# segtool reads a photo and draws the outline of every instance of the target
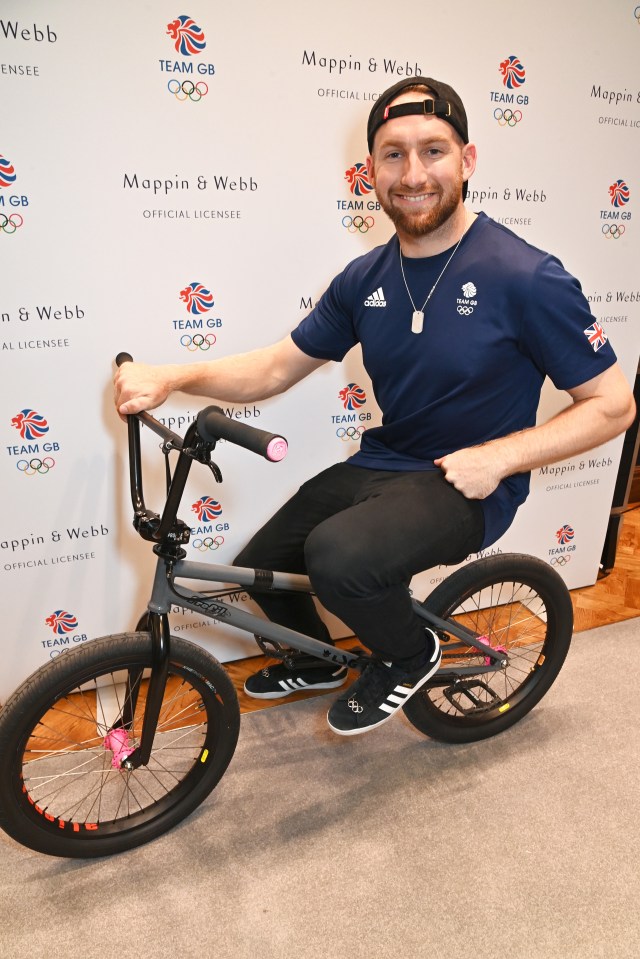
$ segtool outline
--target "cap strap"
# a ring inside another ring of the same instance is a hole
[[[411,115],[435,115],[439,117],[447,118],[451,116],[452,112],[451,105],[448,101],[440,99],[426,99],[421,101],[414,101],[386,107],[383,116],[383,122],[395,118]]]

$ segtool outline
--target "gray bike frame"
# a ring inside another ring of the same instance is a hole
[[[253,588],[262,591],[291,591],[312,594],[313,589],[307,576],[282,572],[264,571],[241,567],[178,560],[170,571],[161,557],[158,561],[148,611],[162,616],[167,615],[173,605],[183,608],[247,632],[259,635],[265,639],[341,665],[354,665],[363,658],[359,653],[340,649],[226,603],[219,597],[181,587],[174,582],[176,578],[224,584],[225,588],[231,583],[247,589]],[[508,662],[505,654],[487,645],[478,635],[452,620],[441,620],[413,599],[413,610],[433,629],[440,630],[456,636],[460,643],[447,645],[448,652],[473,646],[490,661],[483,668],[455,666],[455,676],[476,675],[500,670]]]

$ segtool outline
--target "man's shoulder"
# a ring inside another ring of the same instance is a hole
[[[389,259],[398,256],[397,249],[398,243],[395,235],[384,244],[380,245],[350,261],[344,268],[339,276],[351,282],[355,282],[369,275],[372,270],[378,270],[384,266]]]
[[[478,217],[483,234],[483,243],[490,243],[498,248],[506,250],[513,256],[521,257],[530,263],[538,263],[551,255],[547,251],[536,246],[507,226],[481,212]]]
[[[488,276],[507,284],[513,289],[527,295],[542,282],[546,281],[568,285],[576,285],[576,279],[566,268],[558,256],[538,247],[503,224],[483,214],[479,214],[479,227],[475,249],[475,254],[486,266]]]

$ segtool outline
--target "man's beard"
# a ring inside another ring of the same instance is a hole
[[[376,195],[381,206],[396,228],[401,230],[407,236],[418,238],[434,232],[448,220],[458,207],[461,199],[463,183],[462,175],[460,175],[459,184],[455,185],[448,194],[441,194],[441,202],[434,208],[424,213],[414,214],[394,206],[388,198],[383,198],[376,188]]]

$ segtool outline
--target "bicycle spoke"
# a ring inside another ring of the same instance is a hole
[[[77,689],[69,693],[40,719],[29,738],[30,745],[25,753],[23,775],[26,788],[43,812],[62,821],[87,822],[109,820],[115,822],[131,816],[156,802],[179,785],[200,755],[206,736],[206,714],[200,694],[181,677],[179,683],[167,686],[168,694],[162,705],[152,752],[148,765],[132,771],[111,767],[112,751],[107,748],[102,734],[113,728],[114,719],[106,714],[104,699],[109,696],[119,718],[123,716],[135,685],[124,681],[122,672],[111,672],[93,683],[91,689]],[[73,726],[80,733],[88,728],[101,730],[98,735],[77,735]],[[138,701],[136,711],[142,720],[145,703]]]

